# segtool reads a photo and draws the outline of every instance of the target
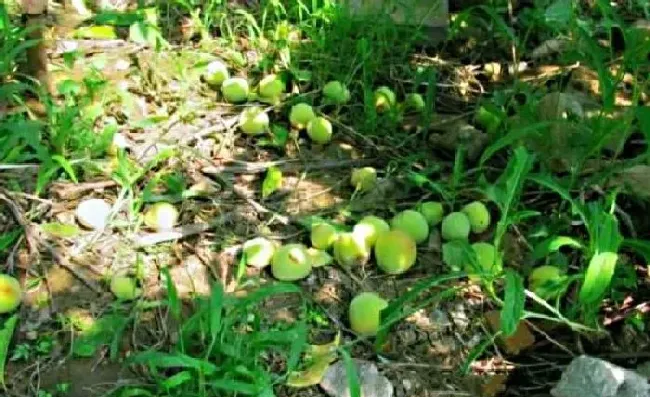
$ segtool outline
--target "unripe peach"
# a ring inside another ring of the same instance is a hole
[[[438,224],[442,221],[444,214],[444,209],[442,203],[438,202],[428,201],[420,204],[417,209],[424,217],[429,225],[430,226],[434,226]]]
[[[22,298],[22,290],[19,281],[14,277],[4,274],[0,274],[0,314],[12,312],[20,305]]]
[[[333,245],[333,249],[334,257],[340,266],[347,267],[364,264],[369,260],[370,253],[363,237],[352,233],[340,233]]]
[[[325,144],[331,141],[333,130],[332,125],[328,119],[321,117],[316,117],[310,121],[307,125],[307,133],[311,139],[315,142],[319,144]]]
[[[146,211],[144,215],[144,224],[148,227],[157,231],[168,231],[172,229],[178,221],[179,215],[178,211],[172,204],[164,202],[159,202],[150,206]]]
[[[126,276],[114,276],[111,281],[110,288],[112,293],[120,300],[124,300],[126,301],[135,299],[139,296],[141,292],[137,286],[136,280],[130,277]]]
[[[264,133],[268,130],[270,121],[267,113],[257,106],[252,106],[245,109],[240,115],[239,123],[242,131],[248,135],[259,135]]]
[[[374,94],[375,107],[378,113],[383,113],[393,108],[396,104],[396,96],[394,92],[390,88],[386,86],[382,86],[377,89]]]
[[[320,223],[313,226],[311,230],[311,242],[313,247],[322,250],[328,250],[332,245],[335,241],[338,233],[335,227],[327,223]]]
[[[376,242],[374,250],[377,264],[380,269],[389,274],[400,274],[406,272],[415,262],[417,256],[416,243],[409,235],[399,230],[394,230],[380,234]]]
[[[238,103],[245,102],[248,98],[249,90],[249,86],[247,80],[240,78],[229,78],[222,83],[221,90],[224,98],[227,102],[232,103]]]
[[[265,76],[260,82],[259,85],[259,94],[262,98],[273,99],[277,99],[285,92],[286,86],[283,80],[275,74]]]
[[[357,190],[362,191],[366,191],[372,189],[376,184],[377,178],[377,174],[376,170],[372,167],[364,167],[359,169],[354,169],[351,174],[351,178],[350,181],[352,186]]]
[[[380,325],[381,317],[381,311],[388,306],[388,302],[375,293],[365,292],[358,295],[351,301],[349,309],[349,318],[351,329],[356,333],[363,336],[373,336],[377,334]]]
[[[247,265],[257,268],[263,268],[269,265],[275,252],[276,246],[272,241],[262,237],[257,237],[245,242],[242,248],[245,256]]]
[[[293,106],[290,111],[289,118],[291,125],[295,128],[301,130],[305,128],[311,120],[315,118],[316,116],[313,109],[309,104],[304,103],[300,103]]]
[[[229,78],[229,74],[227,66],[221,61],[216,60],[208,63],[206,70],[205,79],[207,83],[213,86],[221,86],[224,81]]]
[[[429,234],[429,227],[427,221],[421,213],[413,210],[406,210],[395,215],[395,216],[391,221],[391,230],[400,230],[406,233],[417,243],[421,243],[425,241]]]
[[[457,240],[467,240],[470,232],[470,225],[468,217],[463,212],[452,212],[443,219],[441,227],[441,233],[443,238],[448,241]]]
[[[369,215],[360,220],[353,228],[353,233],[362,236],[366,242],[366,246],[370,249],[374,246],[379,235],[390,230],[389,224],[384,220],[375,216]]]
[[[483,203],[478,201],[473,202],[468,204],[461,210],[468,218],[472,232],[476,234],[480,234],[487,230],[490,224],[490,214],[487,208]]]
[[[272,259],[271,268],[274,277],[282,281],[295,281],[305,278],[310,274],[312,267],[311,258],[305,246],[301,244],[288,244],[277,249]]]
[[[345,103],[349,101],[350,97],[350,93],[345,85],[338,81],[330,81],[324,86],[323,90],[323,94],[327,102],[333,104],[340,105]]]

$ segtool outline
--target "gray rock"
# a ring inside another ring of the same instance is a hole
[[[648,397],[650,393],[650,386],[646,379],[634,372],[612,364],[600,359],[584,355],[574,359],[565,370],[559,383],[550,392],[555,397],[575,397],[579,396],[600,397]]]
[[[379,373],[377,367],[369,362],[354,359],[362,390],[362,397],[392,397],[394,393],[394,387],[387,378]],[[323,379],[320,384],[321,388],[331,397],[349,397],[350,395],[345,364],[340,361],[329,367]]]

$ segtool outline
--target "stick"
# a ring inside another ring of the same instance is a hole
[[[282,172],[309,170],[323,170],[341,168],[352,168],[370,165],[376,163],[376,159],[353,159],[351,160],[329,160],[313,163],[307,163],[301,160],[285,160],[262,162],[253,163],[233,161],[233,163],[238,163],[241,165],[223,166],[207,166],[202,169],[203,173],[211,175],[226,173],[255,174],[264,173],[268,168],[273,166],[279,168]]]
[[[154,245],[164,242],[176,240],[202,233],[218,226],[220,226],[230,221],[233,217],[235,213],[226,213],[212,222],[208,223],[201,223],[185,225],[169,231],[154,233],[147,233],[136,236],[133,240],[134,245],[138,248]]]

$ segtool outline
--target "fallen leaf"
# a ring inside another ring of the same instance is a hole
[[[521,351],[531,346],[535,343],[535,338],[524,321],[519,323],[513,335],[508,337],[499,337],[498,340],[507,353],[515,355]],[[485,313],[485,318],[490,329],[494,332],[498,332],[501,326],[500,321],[501,316],[499,311],[492,311]]]
[[[76,236],[80,233],[80,229],[76,225],[72,224],[68,224],[60,223],[54,222],[56,223],[45,223],[40,226],[41,230],[47,234],[54,237],[65,238],[71,238]]]
[[[287,381],[288,386],[297,388],[301,388],[313,386],[319,384],[322,380],[327,370],[337,357],[336,351],[340,343],[340,333],[338,333],[333,341],[327,344],[321,345],[310,345],[306,354],[305,360],[309,363],[304,371],[295,371],[289,374]]]

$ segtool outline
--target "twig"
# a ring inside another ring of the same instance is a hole
[[[61,183],[54,183],[51,188],[51,190],[55,195],[61,199],[73,199],[90,190],[103,189],[116,186],[117,182],[110,180],[106,181],[100,181],[77,184]]]
[[[98,294],[103,294],[103,289],[93,280],[88,278],[73,264],[62,254],[54,247],[48,244],[46,245],[52,256],[55,262],[60,266],[64,268],[74,275],[77,279],[84,283],[89,289]]]
[[[376,163],[376,159],[355,159],[351,160],[327,160],[315,163],[311,162],[310,163],[300,160],[284,160],[252,163],[233,161],[233,163],[240,163],[240,165],[224,166],[208,166],[201,169],[204,174],[215,175],[224,173],[243,174],[255,174],[264,173],[270,167],[276,167],[284,172],[310,170],[323,170],[341,168],[352,168],[370,165]]]
[[[185,225],[182,226],[169,231],[154,233],[147,233],[136,236],[133,240],[134,245],[139,248],[158,244],[164,242],[176,240],[184,238],[201,233],[222,225],[232,220],[234,216],[234,213],[228,213],[209,223],[201,223]]]
[[[545,337],[548,341],[567,353],[575,357],[575,353],[574,353],[569,349],[557,341],[541,329],[534,324],[534,323],[530,321],[526,321],[526,324]]]

